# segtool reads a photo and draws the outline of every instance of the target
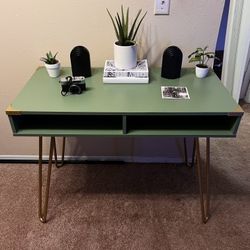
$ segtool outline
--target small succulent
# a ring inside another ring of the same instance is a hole
[[[58,59],[57,61],[56,57],[58,53],[58,51],[54,56],[50,50],[47,54],[46,52],[46,57],[42,57],[39,59],[47,64],[54,64],[58,63]]]
[[[124,12],[123,5],[121,5],[121,12],[120,14],[117,12],[116,16],[113,18],[109,10],[107,8],[107,11],[111,19],[113,26],[114,27],[116,36],[118,40],[116,44],[119,45],[124,46],[133,45],[135,42],[135,38],[139,28],[141,24],[147,13],[146,11],[143,16],[139,18],[142,11],[142,9],[139,10],[135,18],[132,22],[131,28],[129,30],[129,9],[128,7],[125,14]]]
[[[208,46],[203,47],[205,48],[198,48],[187,57],[191,60],[189,60],[190,64],[192,62],[198,62],[199,67],[200,66],[207,67],[207,64],[210,59],[215,59],[219,61],[220,61],[220,59],[216,57],[214,52],[206,52]]]

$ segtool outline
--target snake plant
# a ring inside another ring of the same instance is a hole
[[[121,7],[121,11],[120,15],[117,11],[116,16],[112,17],[112,16],[109,10],[107,8],[107,11],[112,22],[115,32],[118,42],[117,40],[116,44],[122,46],[127,46],[135,44],[135,38],[139,28],[141,24],[147,13],[146,11],[141,17],[140,17],[142,10],[141,8],[138,12],[136,16],[132,22],[130,29],[129,28],[129,7],[124,13],[123,4]]]

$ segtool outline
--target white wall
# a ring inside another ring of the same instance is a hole
[[[244,76],[246,68],[248,57],[248,52],[250,41],[250,35],[249,31],[250,21],[249,17],[250,13],[250,1],[231,1],[230,7],[226,38],[225,44],[225,48],[223,62],[222,77],[222,81],[235,100],[238,102],[239,100],[242,88],[242,84],[244,80]]]
[[[244,73],[242,86],[241,88],[240,99],[244,99],[246,102],[250,103],[250,44],[249,42],[248,52],[246,62],[245,69]]]
[[[140,52],[140,57],[147,57],[150,65],[160,66],[162,51],[170,45],[177,45],[184,53],[183,65],[187,67],[187,55],[198,46],[208,45],[211,51],[215,47],[224,0],[171,0],[170,16],[153,16],[154,0],[137,1],[129,0],[125,1],[115,0],[101,1],[83,0],[47,0],[39,1],[29,0],[17,1],[9,0],[1,3],[0,30],[1,38],[0,43],[1,69],[0,112],[0,155],[37,155],[37,138],[19,138],[13,137],[5,111],[6,107],[15,97],[35,70],[41,63],[38,59],[48,51],[59,52],[58,56],[63,66],[70,66],[69,55],[71,49],[77,45],[84,45],[90,50],[92,66],[103,66],[104,60],[113,57],[113,43],[115,39],[114,32],[105,8],[113,12],[119,9],[122,3],[126,6],[130,6],[131,13],[135,13],[140,8],[148,12],[139,36]],[[166,151],[159,149],[168,147],[169,141],[158,141],[153,148],[147,147],[152,144],[147,140],[142,139],[121,141],[117,139],[111,139],[102,143],[111,145],[106,151],[101,147],[87,146],[87,150],[81,149],[81,153],[96,155],[115,154],[133,155],[137,154],[147,156],[154,150],[161,153],[155,153],[159,157],[163,157]],[[71,143],[73,149],[76,142],[72,138]],[[115,152],[118,144],[120,152]],[[131,144],[135,145],[132,153]],[[87,144],[93,144],[89,140]],[[83,147],[77,143],[78,147]],[[68,152],[73,152],[71,148]]]

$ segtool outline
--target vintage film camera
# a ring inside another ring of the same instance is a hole
[[[61,83],[62,91],[61,89],[61,94],[64,96],[68,94],[68,93],[73,94],[81,94],[85,89],[86,91],[85,77],[83,76],[65,76],[67,77],[62,77],[59,82]]]

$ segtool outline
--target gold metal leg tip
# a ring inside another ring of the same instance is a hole
[[[46,223],[46,218],[41,217],[39,218],[42,223]]]
[[[203,217],[203,223],[206,224],[208,222],[209,218],[207,215],[204,219]]]

